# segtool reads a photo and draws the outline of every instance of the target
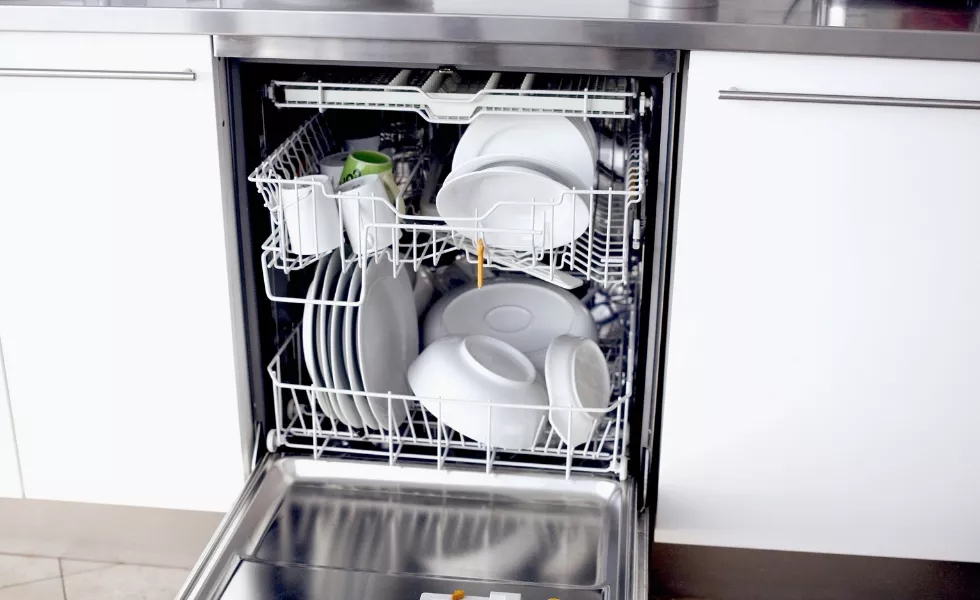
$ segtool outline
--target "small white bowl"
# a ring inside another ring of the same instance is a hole
[[[514,406],[486,406],[491,402],[540,407],[548,406],[548,394],[533,365],[524,354],[509,344],[488,336],[472,335],[467,337],[453,336],[445,337],[429,345],[410,366],[407,373],[410,386],[425,408],[449,427],[469,438],[493,447],[512,449],[526,449],[533,446],[538,428],[545,411]],[[441,402],[437,398],[452,400]]]
[[[590,441],[594,427],[604,414],[597,412],[583,412],[575,409],[603,409],[609,407],[611,391],[611,381],[606,359],[597,343],[587,338],[563,335],[556,338],[549,346],[545,361],[545,374],[550,404],[549,421],[557,434],[569,447],[575,447]]]

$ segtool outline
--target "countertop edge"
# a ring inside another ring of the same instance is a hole
[[[980,35],[974,32],[713,22],[518,16],[438,14],[206,8],[93,7],[0,5],[0,31],[196,34],[238,36],[264,36],[377,40],[460,42],[465,43],[567,45],[632,49],[737,51],[980,61]]]

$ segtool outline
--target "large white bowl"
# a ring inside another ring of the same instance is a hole
[[[450,226],[459,225],[460,234],[475,241],[477,233],[471,229],[474,223],[484,230],[479,235],[488,246],[525,251],[557,248],[571,243],[586,231],[590,223],[589,203],[566,185],[537,170],[512,166],[491,167],[457,176],[447,180],[436,195],[436,206],[439,214]]]
[[[554,339],[561,335],[570,335],[597,339],[596,325],[587,308],[571,293],[549,284],[530,280],[499,278],[479,288],[474,284],[462,287],[441,299],[430,308],[423,326],[423,345],[427,346],[439,339],[451,335],[487,335],[511,344],[526,355],[543,374],[547,349]]]
[[[505,342],[486,336],[476,335],[467,337],[455,336],[445,337],[427,347],[408,368],[408,381],[413,393],[420,397],[421,404],[443,423],[466,437],[493,447],[512,449],[526,449],[533,446],[540,422],[545,416],[545,410],[521,407],[547,407],[548,394],[533,365],[520,351]],[[521,406],[487,406],[491,402]],[[440,402],[437,398],[456,400]]]
[[[573,119],[552,115],[482,115],[466,128],[454,152],[452,167],[454,171],[464,163],[478,156],[497,155],[519,155],[529,157],[540,157],[561,165],[573,173],[586,185],[591,187],[595,178],[596,163],[591,142],[587,134]]]
[[[610,405],[611,383],[607,362],[599,346],[590,339],[571,336],[559,336],[548,348],[545,365],[545,374],[550,404],[549,421],[557,434],[569,447],[576,447],[589,441],[596,423],[604,416],[602,412],[585,412],[577,409],[605,409]]]

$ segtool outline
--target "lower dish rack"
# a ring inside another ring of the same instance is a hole
[[[424,462],[434,464],[440,469],[463,465],[485,469],[488,473],[499,467],[520,468],[563,472],[566,477],[574,473],[607,473],[622,479],[626,477],[626,452],[629,436],[628,428],[636,355],[637,310],[632,286],[623,285],[601,292],[603,309],[610,314],[599,328],[599,345],[607,359],[612,383],[612,396],[608,407],[600,409],[515,405],[502,398],[497,402],[476,402],[459,398],[422,398],[418,396],[369,392],[312,385],[303,364],[303,347],[299,325],[291,331],[268,366],[274,394],[275,429],[268,432],[267,443],[270,451],[285,449],[319,458],[329,456],[357,457],[391,464]],[[440,422],[438,413],[443,407],[458,406],[462,403],[475,412],[486,411],[487,439],[491,439],[492,411],[496,408],[518,408],[536,412],[538,423],[533,445],[519,450],[496,448],[467,438]],[[408,416],[403,422],[382,424],[380,429],[350,427],[324,412],[316,400],[317,393],[343,393],[365,397],[372,403],[382,403],[379,414],[395,415],[394,405],[401,405]],[[549,422],[549,411],[589,414],[595,423],[586,441],[573,447],[566,444]],[[439,407],[434,411],[426,410],[422,402]]]

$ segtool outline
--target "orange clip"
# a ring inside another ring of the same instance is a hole
[[[451,600],[461,600],[464,598],[465,594],[463,590],[456,590],[452,593],[451,598]]]
[[[478,260],[477,279],[478,288],[482,288],[484,277],[484,257],[485,247],[483,239],[481,238],[477,240],[477,255]],[[454,597],[452,600],[460,600]]]

